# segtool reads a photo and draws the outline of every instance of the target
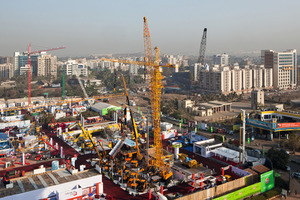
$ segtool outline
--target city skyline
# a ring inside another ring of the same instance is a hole
[[[6,1],[2,4],[4,8],[0,15],[0,22],[2,29],[0,36],[0,56],[12,56],[14,51],[26,51],[28,43],[32,43],[32,49],[36,50],[67,45],[67,49],[50,53],[60,56],[84,56],[95,54],[139,53],[144,51],[143,34],[143,17],[147,16],[152,40],[152,47],[159,46],[161,53],[172,54],[193,55],[197,56],[204,27],[208,29],[207,38],[207,55],[214,54],[227,53],[232,55],[247,54],[255,54],[260,55],[260,49],[270,49],[281,51],[287,49],[300,49],[300,43],[297,37],[297,33],[300,29],[296,20],[300,15],[297,11],[300,2],[295,0],[286,2],[280,1],[260,1],[256,0],[249,2],[233,0],[224,2],[218,1],[213,2],[190,0],[192,1],[167,0],[162,2],[156,1],[147,2],[139,1],[126,1],[117,0],[112,2],[108,1],[58,1],[44,2],[33,0],[25,2]]]

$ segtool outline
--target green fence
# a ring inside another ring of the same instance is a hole
[[[274,188],[274,174],[273,170],[272,170],[261,175],[261,182],[245,187],[241,189],[228,194],[217,198],[214,199],[216,200],[238,200],[243,199],[254,194],[261,193],[265,192]]]

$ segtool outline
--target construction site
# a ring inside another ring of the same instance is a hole
[[[161,123],[161,110],[162,72],[163,68],[176,68],[173,64],[161,63],[158,48],[152,48],[147,18],[143,17],[143,33],[145,53],[145,61],[135,61],[105,58],[103,60],[112,62],[127,63],[146,67],[147,75],[146,81],[150,90],[144,94],[150,99],[151,105],[147,106],[149,115],[142,113],[139,106],[134,103],[127,90],[124,75],[118,75],[123,81],[124,93],[118,93],[89,97],[77,76],[85,97],[67,97],[63,88],[62,98],[50,100],[42,97],[31,97],[31,67],[28,68],[28,97],[27,102],[21,100],[17,103],[6,104],[1,109],[1,117],[3,121],[0,125],[0,174],[2,181],[0,188],[0,198],[5,200],[16,199],[123,199],[177,199],[181,200],[204,199],[242,199],[252,195],[260,194],[274,187],[274,181],[273,170],[264,166],[264,159],[248,156],[244,145],[241,152],[226,148],[218,137],[206,138],[197,134],[197,131],[185,131],[176,128],[170,123]],[[205,27],[201,43],[199,63],[203,63],[207,30]],[[66,116],[77,116],[80,120],[61,122],[55,121]],[[41,119],[51,113],[53,117],[52,122],[42,126]],[[84,118],[81,114],[88,110],[98,113],[92,117]],[[30,55],[41,51],[31,52],[29,44],[28,51],[28,64],[30,67]],[[24,114],[32,116],[32,120],[24,120]],[[42,51],[58,50],[66,47],[61,47]],[[113,100],[114,104],[109,104],[108,99]],[[243,131],[246,123],[244,119]]]

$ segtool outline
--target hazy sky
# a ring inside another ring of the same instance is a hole
[[[144,51],[143,40],[143,17],[147,16],[153,47],[158,46],[162,53],[173,54],[179,54],[198,55],[201,38],[204,28],[208,28],[207,43],[207,54],[225,53],[232,54],[254,52],[258,52],[262,49],[284,50],[290,48],[300,49],[300,0],[247,0],[147,0],[53,0],[49,1],[37,0],[2,0],[0,15],[0,56],[12,56],[14,51],[25,51],[29,42],[31,42],[33,50],[62,46],[67,45],[67,49],[50,52],[54,55],[63,56],[74,56],[111,53],[135,53]]]

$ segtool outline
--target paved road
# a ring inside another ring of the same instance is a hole
[[[289,200],[300,199],[300,193],[299,195],[300,189],[300,180],[289,176],[293,173],[292,172],[299,171],[300,167],[300,165],[292,162],[291,162],[288,164],[291,168],[291,172],[285,172],[286,171],[276,170],[276,172],[281,174],[281,178],[287,182],[291,181],[290,182],[290,193],[287,198]],[[277,200],[284,199],[280,197],[281,198],[274,198]],[[295,196],[295,192],[296,190],[298,194],[296,195]]]

